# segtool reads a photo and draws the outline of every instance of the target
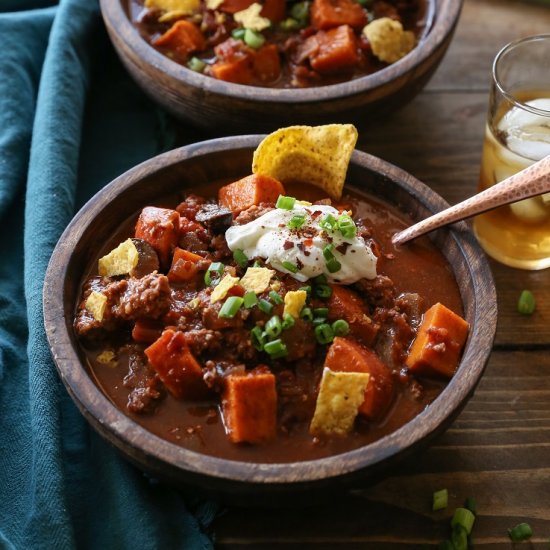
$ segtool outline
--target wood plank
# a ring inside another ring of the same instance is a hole
[[[442,64],[427,87],[428,91],[485,91],[489,88],[491,65],[496,54],[506,43],[521,37],[537,34],[547,33],[550,27],[550,9],[545,6],[518,0],[465,0],[461,16],[451,45]]]

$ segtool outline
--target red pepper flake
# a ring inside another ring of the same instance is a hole
[[[316,211],[316,210],[311,213],[311,217],[312,219],[316,219],[318,217],[322,214],[322,211]]]
[[[345,255],[347,250],[350,245],[351,244],[347,242],[343,242],[338,246],[335,249],[343,255]]]
[[[288,250],[293,248],[294,247],[294,243],[292,241],[288,240],[284,242],[283,246],[284,250]]]

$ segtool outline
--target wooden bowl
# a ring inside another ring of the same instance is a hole
[[[452,230],[442,229],[431,236],[437,247],[444,253],[451,265],[460,288],[465,316],[472,328],[457,372],[438,398],[425,410],[402,428],[369,445],[339,455],[312,461],[280,464],[259,464],[226,460],[187,450],[160,438],[140,426],[115,406],[92,381],[73,329],[73,319],[82,281],[91,260],[90,252],[107,240],[123,221],[137,214],[142,207],[176,191],[225,178],[239,178],[250,173],[252,153],[262,136],[241,136],[212,140],[187,146],[156,157],[128,171],[100,191],[78,213],[61,236],[50,261],[44,285],[44,312],[47,335],[60,376],[76,404],[95,429],[140,468],[164,480],[196,489],[201,493],[235,504],[250,504],[256,496],[265,504],[289,503],[328,494],[327,489],[340,490],[373,480],[398,459],[420,448],[450,425],[474,391],[490,354],[496,326],[496,294],[488,263],[466,223],[456,224]],[[405,211],[416,221],[448,206],[445,201],[411,175],[375,157],[354,151],[347,178],[349,183]]]
[[[269,131],[290,124],[315,124],[331,122],[351,122],[358,126],[365,126],[375,117],[384,116],[402,106],[419,92],[436,69],[450,43],[464,0],[428,0],[430,12],[433,16],[425,34],[415,49],[401,60],[373,74],[340,84],[302,89],[278,89],[249,86],[225,82],[194,72],[162,55],[146,42],[132,25],[124,8],[124,0],[100,0],[103,17],[112,42],[123,63],[136,81],[151,98],[177,117],[210,131],[223,129],[224,133],[241,133],[245,131]]]

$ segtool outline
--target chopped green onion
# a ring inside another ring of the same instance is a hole
[[[474,498],[472,497],[467,497],[464,504],[464,508],[468,509],[469,510],[475,515],[477,514],[477,504]]]
[[[260,32],[250,29],[246,29],[243,37],[245,44],[254,49],[258,49],[264,45],[266,39]]]
[[[326,319],[328,316],[328,308],[314,308],[313,311],[315,317],[322,318]]]
[[[275,338],[281,333],[282,329],[282,323],[280,317],[277,315],[275,315],[269,319],[265,326],[265,331],[270,338]]]
[[[271,314],[272,308],[273,310],[273,305],[267,300],[263,299],[259,299],[258,306],[261,311],[267,314]]]
[[[282,264],[283,267],[292,273],[297,273],[299,270],[299,268],[294,264],[288,261],[283,261]]]
[[[331,244],[330,245],[326,245],[323,249],[323,255],[326,261],[329,261],[330,259],[334,259],[334,255],[332,251],[334,250],[334,246],[335,245]]]
[[[332,289],[329,285],[325,284],[320,284],[315,286],[315,294],[320,298],[325,299],[329,298],[332,294]]]
[[[187,66],[190,70],[201,73],[203,72],[206,66],[206,63],[200,59],[196,57],[190,57],[192,58],[188,61]]]
[[[270,355],[274,359],[283,357],[289,354],[286,346],[281,339],[277,339],[267,343],[264,346],[264,351]]]
[[[307,295],[306,299],[309,299],[311,295],[311,286],[308,285],[306,286],[301,287],[297,290],[305,291]]]
[[[451,521],[451,526],[460,525],[463,527],[468,535],[471,533],[471,530],[475,521],[475,515],[469,510],[465,508],[457,508],[454,513],[453,517]]]
[[[344,336],[348,334],[350,329],[349,324],[343,319],[338,319],[332,323],[332,329],[336,337],[337,336]]]
[[[283,316],[282,326],[283,330],[286,330],[292,328],[295,324],[295,320],[293,316],[286,312]]]
[[[522,314],[529,315],[533,313],[536,305],[534,296],[532,292],[528,290],[523,290],[520,295],[517,306],[518,312]]]
[[[439,510],[444,509],[448,506],[448,493],[447,489],[444,489],[433,492],[433,499],[432,510],[435,511]]]
[[[245,268],[248,264],[248,258],[245,254],[241,249],[236,249],[233,253],[233,258],[236,263],[242,268]]]
[[[218,283],[224,271],[224,264],[220,262],[213,262],[208,268],[205,274],[204,279],[206,285],[211,286],[214,282]],[[217,273],[218,276],[213,279],[212,277],[213,273]]]
[[[288,227],[291,229],[299,229],[304,225],[306,218],[305,214],[297,214],[292,217],[288,223]]]
[[[302,25],[295,19],[291,18],[287,18],[279,24],[279,28],[284,31],[294,31],[299,29]]]
[[[265,335],[260,326],[255,326],[251,331],[251,338],[253,346],[259,351],[262,351],[265,343]]]
[[[279,196],[276,203],[276,207],[281,209],[288,210],[292,210],[294,207],[296,200],[294,197],[279,195]]]
[[[451,538],[451,542],[453,550],[468,550],[468,534],[465,529],[462,525],[457,524],[452,528]]]
[[[218,317],[223,318],[233,318],[239,310],[243,303],[244,299],[241,297],[235,296],[231,296],[225,301],[218,314]]]
[[[527,540],[533,535],[533,531],[529,524],[525,523],[521,523],[510,529],[508,529],[508,533],[510,538],[513,542],[519,542]]]
[[[445,540],[441,542],[440,542],[437,547],[437,550],[455,550],[455,548],[453,544],[450,540]]]
[[[336,218],[331,214],[329,213],[324,216],[319,223],[319,226],[324,229],[328,231],[332,231],[335,229],[337,222]]]
[[[243,40],[244,38],[245,33],[245,29],[241,27],[234,29],[231,33],[231,35],[234,39],[239,40]]]
[[[301,1],[303,2],[298,2],[291,7],[290,13],[291,17],[292,17],[300,22],[304,22],[308,19],[309,15],[309,11],[310,5],[308,1]]]
[[[245,308],[250,308],[257,304],[258,300],[257,295],[252,291],[250,291],[245,293],[243,297],[243,303]]]
[[[327,322],[326,318],[319,317],[315,317],[312,321],[313,326],[318,326]]]
[[[300,313],[300,317],[306,320],[311,321],[312,321],[313,317],[313,314],[311,308],[307,307],[303,307]]]
[[[314,330],[317,341],[321,344],[326,344],[332,342],[334,338],[334,333],[330,325],[326,323],[324,323],[315,327],[315,330]]]
[[[317,284],[326,284],[328,281],[326,275],[322,274],[321,274],[314,278],[314,282]]]
[[[327,268],[330,273],[334,273],[340,270],[341,268],[341,263],[337,260],[334,258],[329,259],[326,263]]]
[[[273,290],[269,292],[269,296],[275,305],[276,304],[282,304],[283,302],[283,298],[275,291]]]
[[[351,217],[347,214],[343,214],[339,216],[337,223],[338,228],[344,238],[353,239],[356,235],[357,229],[355,223]]]

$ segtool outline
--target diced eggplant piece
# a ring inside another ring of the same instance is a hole
[[[137,264],[130,273],[131,277],[140,278],[159,270],[159,261],[157,253],[151,245],[146,240],[135,238],[131,238],[132,242],[136,247],[138,254],[138,262]]]
[[[229,228],[232,222],[232,213],[229,209],[220,207],[216,204],[203,204],[195,216],[195,220],[200,223],[209,228],[212,233],[217,234],[223,233],[228,228]]]

